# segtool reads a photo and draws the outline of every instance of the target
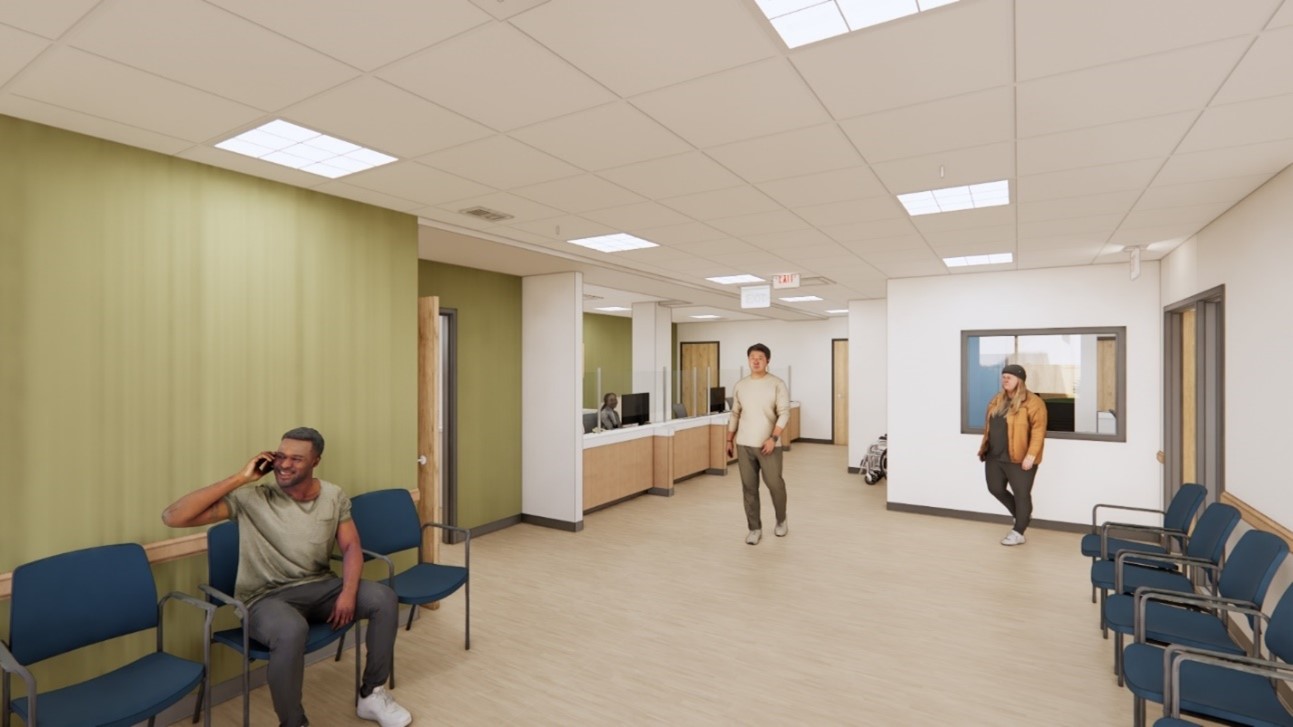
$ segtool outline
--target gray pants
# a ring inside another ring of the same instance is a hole
[[[786,518],[786,505],[787,499],[785,483],[782,474],[782,448],[776,447],[771,454],[763,454],[759,447],[736,445],[738,468],[741,476],[744,505],[749,530],[761,530],[761,510],[759,490],[760,471],[772,497],[777,523],[784,522]]]
[[[271,654],[267,669],[267,678],[275,711],[282,727],[299,727],[306,723],[302,700],[305,641],[309,622],[327,622],[344,583],[338,577],[288,588],[263,596],[249,607],[249,635],[269,647]],[[362,683],[369,689],[384,684],[391,672],[394,644],[398,627],[398,604],[396,594],[385,584],[361,579],[356,600],[355,620],[367,619],[367,659]]]
[[[985,461],[985,478],[989,492],[1006,507],[1014,519],[1014,531],[1023,534],[1030,523],[1032,510],[1031,490],[1038,468],[1036,464],[1032,469],[1025,471],[1020,464],[1004,461],[989,459]],[[1007,483],[1013,492],[1007,491]]]

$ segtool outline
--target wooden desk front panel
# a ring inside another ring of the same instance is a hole
[[[648,489],[652,488],[653,452],[653,437],[643,437],[615,444],[583,449],[584,473],[583,509],[587,510]]]
[[[677,430],[673,437],[673,476],[675,480],[704,471],[710,467],[710,454],[709,427],[705,426]]]

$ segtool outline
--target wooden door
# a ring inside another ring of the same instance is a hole
[[[419,512],[422,522],[443,522],[441,509],[440,466],[441,457],[438,428],[439,400],[440,318],[438,297],[420,297],[418,301],[418,478]],[[423,531],[423,554],[428,561],[437,561],[439,557],[439,540],[434,529],[428,529]]]
[[[848,339],[833,339],[833,362],[832,366],[833,376],[832,392],[833,396],[833,436],[832,440],[834,444],[841,445],[848,444],[849,431],[848,426]]]
[[[1196,392],[1197,382],[1196,359],[1196,311],[1192,308],[1182,312],[1181,349],[1181,414],[1180,469],[1182,482],[1197,482],[1197,401]]]
[[[707,412],[709,405],[709,388],[718,385],[719,342],[682,342],[680,346],[680,372],[679,392],[680,400],[686,409],[688,417]]]

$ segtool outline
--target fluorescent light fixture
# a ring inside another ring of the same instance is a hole
[[[573,244],[608,253],[620,252],[630,250],[657,247],[657,244],[625,233],[612,234],[571,240],[567,241]]]
[[[216,144],[218,148],[330,178],[337,178],[396,161],[397,158],[278,119]]]
[[[790,49],[953,3],[958,0],[756,0],[757,5]]]
[[[696,319],[702,319],[706,320],[711,319],[717,319],[721,316],[710,314],[703,315],[693,315],[689,317]]]
[[[765,281],[761,278],[747,274],[713,277],[705,278],[709,281],[726,285],[735,284],[758,283]]]
[[[786,302],[794,303],[805,302],[811,302],[822,301],[823,299],[814,295],[807,295],[803,296],[781,297],[780,300]]]
[[[609,307],[604,307],[594,308],[598,311],[613,312],[624,312],[632,310],[626,307],[616,306],[607,306]]]
[[[828,314],[845,314],[849,312],[848,309],[829,309],[825,311]]]
[[[998,264],[1007,264],[1013,262],[1013,253],[999,253],[997,254],[992,254],[942,258],[947,267],[959,267]]]
[[[915,216],[1006,205],[1010,204],[1008,179],[972,185],[946,188],[897,195],[898,199],[911,216]]]

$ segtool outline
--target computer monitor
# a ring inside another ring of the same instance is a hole
[[[726,398],[725,393],[725,387],[720,386],[716,387],[711,387],[709,391],[709,410],[713,413],[720,413],[725,411]]]
[[[621,420],[623,426],[634,424],[645,424],[649,422],[649,393],[631,393],[620,396]]]

